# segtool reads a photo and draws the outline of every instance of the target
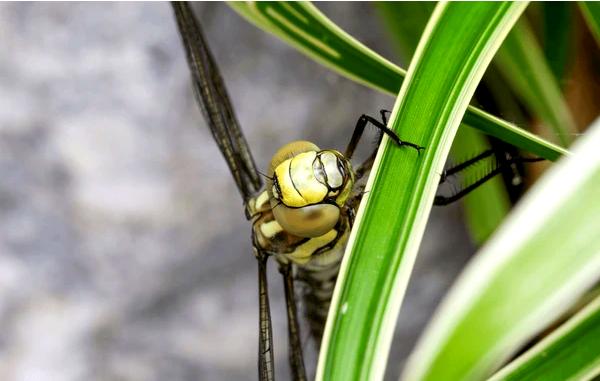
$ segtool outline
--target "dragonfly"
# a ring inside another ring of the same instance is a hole
[[[298,313],[296,281],[303,285],[302,300],[310,334],[318,345],[320,341],[344,250],[358,206],[364,193],[365,181],[377,154],[377,148],[359,165],[354,168],[351,160],[367,126],[374,126],[378,131],[377,146],[386,134],[398,148],[413,149],[417,157],[426,148],[403,140],[387,127],[388,111],[382,109],[380,119],[365,115],[359,117],[350,140],[343,153],[333,149],[320,149],[316,144],[306,141],[297,141],[284,145],[274,155],[265,175],[259,171],[235,114],[234,109],[223,80],[198,20],[187,2],[173,2],[172,6],[190,70],[195,98],[200,107],[216,143],[225,159],[245,205],[245,215],[252,225],[252,243],[258,269],[259,326],[258,355],[258,378],[262,381],[274,380],[273,332],[270,311],[267,274],[267,262],[270,257],[275,259],[283,278],[287,317],[290,371],[292,380],[307,380],[304,362]],[[461,198],[511,165],[540,160],[536,158],[505,157],[502,163],[494,165],[481,177],[469,185],[445,195],[438,194],[433,202],[437,205],[446,205]],[[441,185],[451,177],[496,154],[493,150],[489,150],[443,171],[440,178]]]

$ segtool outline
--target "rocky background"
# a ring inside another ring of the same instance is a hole
[[[251,253],[250,232],[236,188],[192,98],[189,74],[168,3],[1,3],[0,8],[0,301],[0,380],[247,380],[256,378],[257,324],[256,266]],[[393,99],[355,84],[319,66],[275,38],[248,24],[222,3],[196,5],[259,167],[264,168],[279,145],[294,139],[311,139],[323,147],[344,148],[358,115],[392,107]],[[401,314],[386,377],[396,379],[406,357],[441,296],[473,250],[463,229],[459,207],[434,209]],[[357,3],[330,3],[317,5],[346,30],[385,56],[395,59],[384,30],[370,5]],[[287,380],[286,332],[282,288],[274,265],[270,274],[278,377]],[[310,367],[314,366],[314,353],[308,355]]]

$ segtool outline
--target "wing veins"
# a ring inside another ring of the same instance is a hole
[[[250,151],[234,113],[232,105],[223,80],[205,39],[200,26],[187,3],[175,2],[172,3],[180,35],[186,52],[186,56],[192,77],[194,93],[196,99],[208,124],[212,134],[228,165],[244,201],[248,199],[261,189],[262,182]]]

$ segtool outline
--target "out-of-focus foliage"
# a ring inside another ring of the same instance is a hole
[[[599,70],[582,70],[582,62],[595,62],[598,51],[588,52],[586,44],[573,42],[591,31],[582,29],[572,4],[536,4],[517,24],[500,47],[525,4],[497,3],[493,5],[474,3],[426,4],[378,4],[379,11],[409,69],[407,73],[352,38],[308,3],[270,3],[238,3],[231,5],[250,22],[280,37],[319,62],[352,79],[392,94],[401,89],[389,124],[405,139],[426,145],[423,157],[412,158],[410,150],[395,151],[383,142],[354,228],[336,289],[320,359],[318,378],[379,379],[383,373],[392,327],[403,296],[430,206],[437,183],[431,179],[438,176],[460,121],[492,137],[487,141],[480,135],[459,134],[453,145],[458,157],[471,149],[493,148],[499,161],[520,155],[534,155],[553,160],[568,152],[547,141],[556,141],[566,147],[580,135],[581,123],[578,94],[569,77],[577,78],[588,94]],[[562,312],[599,278],[600,255],[597,201],[594,192],[598,189],[597,156],[593,158],[597,136],[577,145],[577,153],[564,159],[536,187],[535,192],[500,226],[447,298],[404,372],[406,380],[481,379],[493,373],[503,362]],[[510,206],[501,183],[497,182],[472,195],[466,202],[472,233],[482,243],[500,223]],[[502,174],[510,202],[516,202],[527,186],[529,169],[514,164]],[[593,4],[580,5],[593,34],[598,32],[598,8]],[[473,63],[477,62],[486,67],[490,60],[499,49],[474,102],[461,116],[485,70]],[[585,111],[598,112],[598,101],[587,102]],[[515,127],[503,118],[516,121],[534,134]]]

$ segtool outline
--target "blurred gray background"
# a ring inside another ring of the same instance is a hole
[[[245,220],[239,194],[192,98],[187,66],[168,3],[1,3],[0,8],[0,303],[0,380],[248,380],[256,379],[257,325],[256,265],[251,250],[249,223]],[[277,147],[293,139],[309,139],[323,147],[344,148],[358,115],[392,107],[393,99],[355,84],[319,66],[275,38],[250,25],[222,3],[195,5],[260,168],[264,169]],[[410,350],[445,290],[473,251],[461,222],[461,210],[457,206],[434,209],[400,317],[386,377],[395,380]],[[372,6],[362,3],[322,3],[317,6],[350,33],[385,56],[397,61]],[[288,379],[285,320],[281,282],[273,265],[270,274],[278,377]],[[309,367],[314,367],[313,343],[307,342]]]

